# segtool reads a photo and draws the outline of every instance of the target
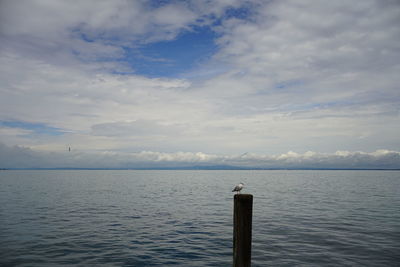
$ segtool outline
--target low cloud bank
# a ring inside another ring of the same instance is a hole
[[[36,151],[29,148],[17,146],[10,147],[0,143],[0,168],[134,168],[195,168],[214,169],[237,168],[293,169],[400,169],[400,152],[387,150],[378,150],[374,152],[361,152],[339,151],[330,154],[326,153],[307,152],[302,154],[291,152],[279,155],[264,155],[247,153],[240,155],[217,155],[201,153],[183,152],[169,153],[146,151],[133,153],[113,152],[105,152],[91,153],[71,151],[59,152],[52,152]]]

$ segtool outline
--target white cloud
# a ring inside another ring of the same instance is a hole
[[[126,122],[120,122],[108,123],[96,124],[92,126],[92,134],[102,136],[151,136],[176,135],[180,135],[184,130],[183,126],[177,125],[163,125],[155,121],[136,120],[138,121]]]
[[[251,154],[224,156],[212,154],[185,152],[168,153],[147,151],[133,153],[111,152],[84,153],[79,151],[51,152],[40,152],[18,146],[10,147],[0,144],[0,168],[119,168],[191,168],[195,167],[200,168],[222,168],[226,167],[231,168],[287,168],[291,169],[295,168],[340,169],[400,169],[400,152],[394,151],[382,150],[369,153],[363,152],[353,152],[343,151],[331,154],[311,152],[311,151],[301,154],[293,152],[274,156],[255,154]]]
[[[326,1],[273,1],[268,4],[260,4],[254,20],[245,22],[235,19],[227,20],[219,29],[222,34],[218,41],[221,47],[216,57],[231,66],[231,71],[205,82],[202,90],[207,90],[210,100],[218,108],[217,113],[223,113],[227,116],[239,116],[247,121],[241,128],[257,133],[258,138],[271,135],[279,138],[273,142],[263,142],[264,149],[276,147],[276,143],[285,143],[288,149],[331,151],[338,149],[377,149],[385,143],[387,147],[399,148],[399,140],[396,135],[399,131],[399,94],[400,46],[400,30],[397,26],[400,16],[400,5],[392,1],[364,1],[360,3],[345,1],[330,2]],[[236,126],[240,127],[240,118]]]
[[[221,155],[240,154],[247,151],[264,155],[276,154],[278,158],[263,156],[246,158],[250,161],[277,164],[284,161],[294,165],[297,161],[325,157],[321,152],[330,152],[327,157],[348,166],[343,157],[376,159],[374,155],[354,154],[348,151],[372,151],[384,148],[400,151],[399,83],[400,60],[399,31],[400,5],[394,1],[368,1],[357,2],[349,1],[253,1],[252,17],[246,20],[224,16],[224,12],[231,6],[241,6],[242,1],[201,1],[171,2],[158,8],[150,7],[147,1],[1,1],[0,6],[0,120],[42,123],[66,131],[62,136],[31,136],[20,134],[23,129],[9,129],[0,131],[0,141],[10,145],[20,145],[40,150],[61,151],[69,144],[88,157],[92,151],[157,151],[165,152],[187,151],[186,157],[198,157],[190,151]],[[125,54],[121,45],[134,47],[161,40],[171,40],[184,30],[191,30],[194,25],[209,25],[221,35],[217,40],[219,49],[209,64],[202,65],[203,75],[197,80],[164,78],[152,79],[132,74],[119,76],[115,72],[130,72],[130,67],[118,60]],[[93,154],[96,159],[109,155]],[[301,154],[284,153],[293,150]],[[222,164],[226,158],[218,157]],[[166,153],[167,158],[175,154]],[[219,18],[222,24],[215,23]]]
[[[29,138],[25,137],[34,133],[30,130],[15,128],[0,126],[0,133],[1,141],[7,144],[22,144],[26,142]]]
[[[74,1],[64,1],[60,0],[50,1],[43,0],[25,1],[13,1],[8,0],[0,2],[0,38],[3,49],[30,57],[43,59],[54,64],[78,64],[77,59],[88,61],[108,60],[118,64],[118,59],[124,56],[121,46],[134,48],[144,43],[173,39],[184,30],[191,30],[193,25],[211,25],[228,7],[240,6],[240,1],[222,1],[216,4],[212,4],[213,0],[201,2],[196,1],[178,2],[173,1],[158,7],[152,7],[149,1],[127,1],[123,0],[107,1],[102,0]]]

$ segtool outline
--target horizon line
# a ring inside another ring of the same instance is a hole
[[[338,170],[344,170],[367,171],[400,171],[400,168],[257,168],[235,167],[198,167],[195,166],[191,167],[154,167],[132,168],[129,167],[125,168],[89,168],[67,167],[57,167],[49,168],[43,167],[21,168],[0,168],[0,171],[15,170],[333,170],[331,171]]]

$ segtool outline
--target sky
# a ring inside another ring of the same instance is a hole
[[[400,2],[396,0],[333,1],[185,0],[178,1],[158,0],[90,0],[80,1],[38,0],[23,1],[0,0],[0,168],[151,168],[201,166],[227,166],[261,168],[400,168]]]

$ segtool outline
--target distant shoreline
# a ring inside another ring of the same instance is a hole
[[[184,170],[214,170],[229,171],[227,170],[248,171],[269,170],[273,171],[277,170],[296,171],[306,170],[327,171],[400,171],[400,169],[371,168],[250,168],[234,167],[230,168],[228,167],[224,168],[210,167],[162,167],[158,168],[0,168],[0,171],[17,170],[177,170],[175,171]]]

